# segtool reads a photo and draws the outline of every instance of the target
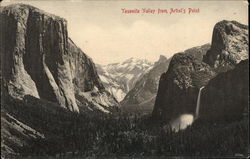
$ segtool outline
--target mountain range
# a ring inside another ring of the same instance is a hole
[[[141,59],[134,58],[130,58],[120,63],[114,63],[106,65],[97,65],[97,71],[101,80],[103,83],[106,89],[119,101],[123,100],[123,99],[126,95],[134,86],[137,81],[141,79],[141,77],[151,69],[153,65],[150,61]]]
[[[141,77],[141,79],[136,82],[134,86],[126,95],[124,99],[120,102],[121,104],[121,109],[126,112],[149,113],[151,113],[153,109],[156,95],[157,93],[158,88],[159,80],[160,77],[163,72],[167,71],[169,62],[170,62],[171,58],[167,59],[165,56],[161,55],[158,61],[154,63],[154,64],[150,70]]]

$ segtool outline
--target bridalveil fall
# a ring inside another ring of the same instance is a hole
[[[197,98],[196,108],[195,115],[191,114],[182,114],[177,118],[171,122],[171,124],[172,130],[178,132],[176,131],[182,130],[186,128],[187,128],[187,126],[191,125],[195,119],[197,119],[199,115],[200,104],[201,96],[202,88],[203,90],[204,86],[200,88],[199,91]]]
[[[197,99],[196,110],[195,115],[195,119],[197,119],[199,115],[200,103],[201,92],[204,87],[204,86],[200,88],[199,91]]]

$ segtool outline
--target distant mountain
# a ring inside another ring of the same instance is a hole
[[[154,63],[148,62],[150,61],[134,58],[130,58],[122,62],[118,63],[114,63],[106,65],[97,65],[97,71],[101,80],[103,83],[105,87],[118,101],[121,101],[126,95],[134,86],[137,81],[146,73],[152,68],[153,64]]]
[[[248,98],[248,94],[245,88],[248,86],[247,82],[248,76],[247,74],[248,70],[246,62],[240,62],[247,59],[248,59],[248,27],[235,21],[224,21],[226,20],[216,23],[213,32],[212,43],[211,47],[207,46],[197,47],[174,55],[169,65],[168,71],[162,74],[160,79],[158,91],[152,117],[156,119],[160,119],[168,122],[177,118],[182,114],[193,114],[196,119],[195,113],[198,95],[201,87],[205,89],[201,91],[200,108],[202,112],[199,116],[202,118],[206,116],[210,118],[217,117],[226,120],[235,116],[242,116],[244,109],[247,108]]]
[[[20,99],[24,98],[27,95],[31,95],[37,98],[44,99],[56,103],[62,107],[75,112],[90,110],[96,110],[104,112],[110,112],[110,109],[119,105],[112,95],[106,91],[97,74],[95,66],[91,58],[81,51],[68,36],[66,19],[47,13],[29,5],[19,4],[15,4],[1,8],[1,67],[3,84],[3,88],[8,95]]]
[[[158,61],[154,63],[153,68],[147,73],[143,75],[141,79],[137,81],[134,87],[130,90],[122,101],[121,104],[121,109],[128,112],[139,112],[143,113],[150,112],[153,110],[154,103],[158,88],[159,82],[160,77],[162,73],[167,71],[169,62],[170,62],[171,58],[167,59],[165,56],[161,55]]]

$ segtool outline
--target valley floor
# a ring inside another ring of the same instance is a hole
[[[179,156],[202,157],[225,157],[246,156],[248,151],[248,140],[248,119],[241,119],[232,123],[228,124],[222,122],[217,124],[211,123],[198,122],[185,130],[175,133],[163,123],[151,121],[150,116],[143,116],[135,115],[132,117],[126,114],[118,114],[114,116],[104,114],[97,112],[77,114],[57,108],[43,101],[33,98],[28,98],[22,101],[10,98],[3,103],[3,109],[17,119],[43,134],[46,138],[35,138],[23,147],[16,150],[19,155],[25,158],[63,158],[80,158],[84,157],[97,158],[133,157],[137,158],[146,157],[151,157],[155,158]],[[1,139],[5,140],[4,135]],[[10,147],[14,145],[9,144]],[[52,110],[59,109],[56,111]],[[8,158],[8,156],[3,157]]]

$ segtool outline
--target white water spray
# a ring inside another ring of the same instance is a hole
[[[193,115],[191,114],[183,114],[181,115],[177,118],[171,122],[171,127],[173,131],[178,132],[180,130],[186,129],[187,127],[193,123]]]
[[[202,90],[204,87],[204,86],[200,88],[199,91],[197,99],[196,110],[195,115],[195,119],[197,119],[199,115],[200,103],[200,99]]]
[[[191,114],[182,114],[174,120],[171,122],[170,122],[172,130],[176,132],[178,132],[180,130],[186,129],[188,126],[192,124],[194,120],[198,118],[199,114],[200,104],[201,93],[203,88],[204,88],[204,86],[200,88],[199,91],[197,99],[195,115]]]

